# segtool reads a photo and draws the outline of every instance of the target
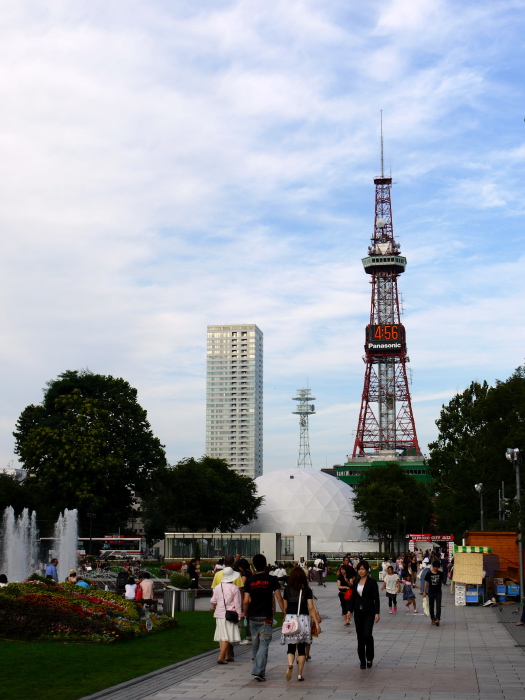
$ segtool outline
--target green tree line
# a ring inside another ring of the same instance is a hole
[[[11,504],[17,513],[27,507],[37,511],[41,535],[49,535],[59,513],[65,509],[78,508],[81,533],[88,533],[89,513],[96,513],[92,523],[92,536],[101,536],[119,529],[124,534],[129,519],[143,518],[147,538],[152,542],[161,538],[168,528],[197,530],[201,529],[231,531],[254,518],[262,499],[256,496],[256,487],[252,480],[230,469],[224,460],[207,457],[186,459],[171,467],[167,462],[164,447],[153,433],[145,411],[137,401],[137,391],[123,379],[93,373],[88,370],[68,371],[47,383],[41,404],[27,406],[21,413],[14,432],[16,453],[28,477],[21,483],[6,475],[0,475],[0,510]]]

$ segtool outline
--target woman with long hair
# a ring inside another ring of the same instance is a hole
[[[338,596],[340,601],[342,613],[344,620],[344,626],[350,625],[351,619],[351,614],[349,608],[349,596],[348,591],[352,590],[352,585],[356,574],[353,566],[351,566],[349,557],[344,557],[343,562],[337,572],[337,576]]]
[[[311,589],[308,585],[306,574],[302,568],[297,567],[292,569],[283,593],[285,621],[297,618],[299,627],[296,633],[288,635],[281,634],[281,644],[287,644],[287,656],[288,666],[285,676],[287,681],[291,680],[295,655],[298,657],[298,681],[304,681],[303,671],[306,659],[306,647],[312,644],[312,637],[310,621],[310,614],[315,621],[318,631],[321,632],[320,625],[321,620],[313,603],[313,594]]]
[[[349,603],[350,610],[353,614],[358,644],[358,653],[361,669],[371,668],[373,664],[374,652],[373,625],[380,621],[380,604],[378,584],[370,575],[370,567],[367,561],[363,560],[358,563],[357,574],[353,584],[353,593]]]

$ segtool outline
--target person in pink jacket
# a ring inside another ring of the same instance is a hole
[[[241,595],[240,589],[232,581],[238,577],[238,573],[233,571],[232,567],[228,567],[223,570],[223,575],[221,584],[215,587],[211,600],[212,607],[216,621],[216,626],[214,640],[220,642],[220,651],[218,661],[219,664],[225,664],[229,661],[233,661],[233,656],[230,651],[234,642],[240,642],[239,624],[226,620],[226,611],[236,611],[239,619],[243,619]]]

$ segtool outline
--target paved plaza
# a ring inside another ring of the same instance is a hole
[[[525,700],[525,627],[515,627],[517,606],[503,606],[499,608],[455,607],[449,586],[444,591],[441,627],[435,628],[423,614],[409,614],[401,604],[396,614],[389,615],[386,598],[381,597],[381,620],[374,628],[376,655],[373,669],[361,670],[358,665],[354,626],[343,627],[335,582],[325,588],[314,586],[323,620],[323,631],[312,647],[312,660],[305,665],[305,682],[298,682],[296,676],[289,682],[285,681],[286,648],[280,645],[280,633],[276,633],[271,644],[265,684],[253,680],[251,674],[251,646],[236,646],[236,661],[223,667],[216,664],[217,652],[211,652],[87,697],[91,700],[214,700],[264,698],[343,700],[358,698],[362,700],[445,700],[449,698],[495,700]],[[209,608],[209,598],[198,602],[200,610]],[[418,605],[422,613],[421,597],[418,592]]]

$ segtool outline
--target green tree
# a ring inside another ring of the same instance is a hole
[[[431,522],[432,504],[429,492],[425,486],[406,473],[397,463],[388,463],[387,465],[373,467],[367,471],[360,483],[356,495],[353,500],[354,509],[364,526],[373,536],[377,536],[385,545],[386,550],[393,552],[395,548],[395,541],[401,539],[408,533],[427,532]]]
[[[516,494],[514,469],[505,458],[506,447],[525,447],[525,368],[519,367],[506,382],[497,381],[492,388],[487,382],[474,382],[463,392],[457,395],[441,410],[440,417],[436,422],[439,432],[437,440],[429,445],[430,451],[429,470],[433,478],[433,487],[436,493],[435,505],[438,530],[460,537],[466,529],[480,528],[480,497],[475,488],[476,483],[483,483],[484,527],[501,529],[505,524],[498,524],[498,492],[503,481],[505,485],[505,496],[513,499]]]
[[[13,476],[6,474],[0,474],[0,519],[6,507],[12,506],[17,515],[22,511],[24,507],[31,507],[32,504],[26,502],[23,484]]]
[[[143,499],[142,512],[147,537],[150,542],[163,538],[168,526],[176,530],[232,532],[253,520],[263,499],[256,495],[256,486],[253,480],[229,468],[225,460],[205,456],[199,460],[192,458],[185,459],[173,466],[162,466],[153,474],[148,495]]]
[[[26,406],[18,421],[14,434],[16,441],[15,450],[28,474],[26,488],[40,491],[41,500],[50,507],[53,516],[65,508],[79,508],[84,527],[88,510],[97,513],[93,532],[101,534],[126,522],[131,513],[132,504],[146,489],[151,472],[166,464],[163,446],[151,431],[146,412],[137,402],[137,391],[124,380],[96,374],[85,370],[66,372],[47,384],[42,404]]]

